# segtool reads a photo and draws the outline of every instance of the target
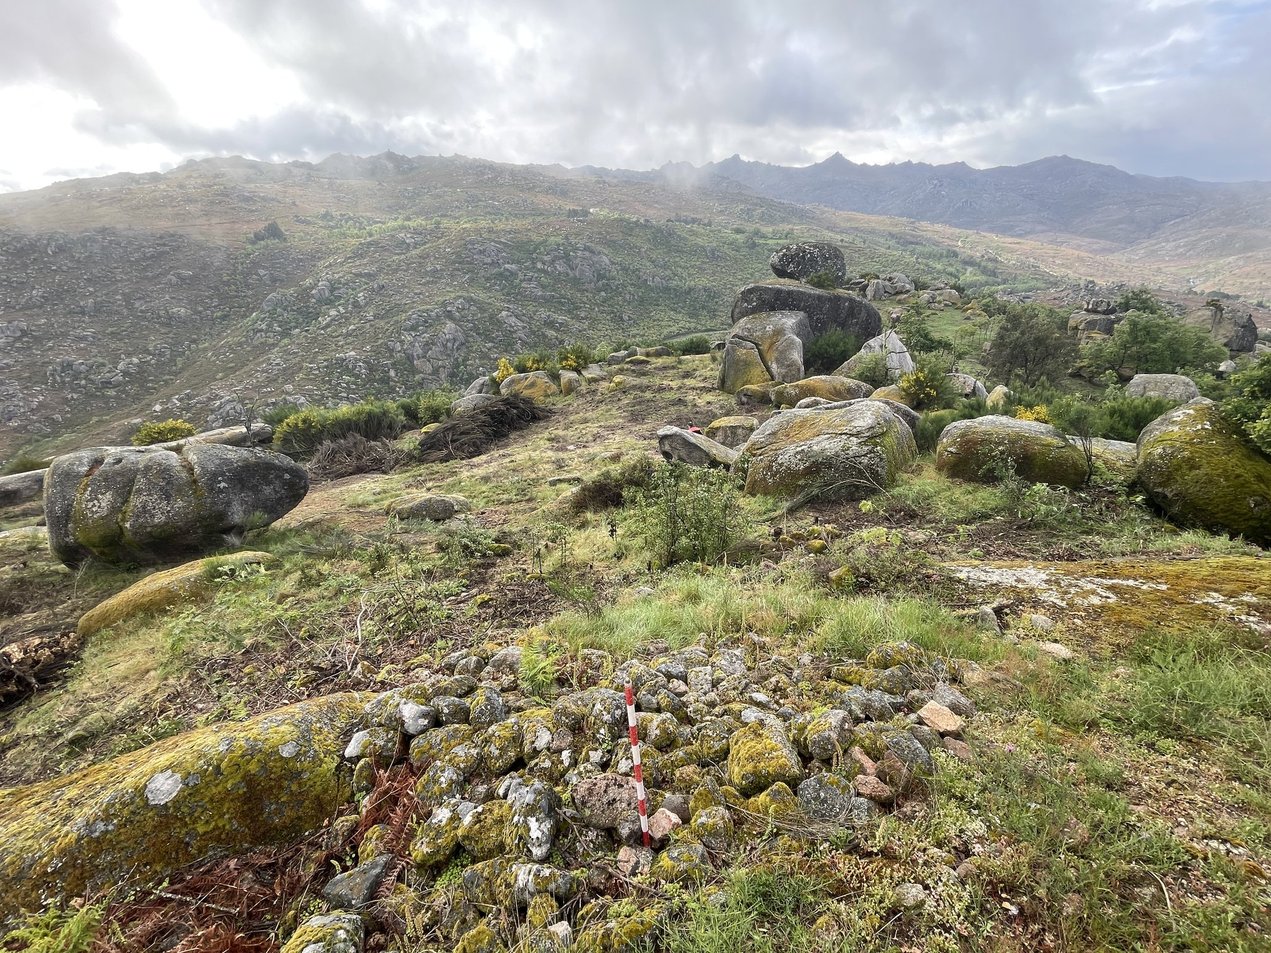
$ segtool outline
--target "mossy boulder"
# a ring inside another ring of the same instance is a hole
[[[937,445],[936,466],[939,471],[955,478],[980,482],[994,482],[1009,470],[1026,481],[1074,488],[1082,485],[1089,475],[1086,460],[1081,448],[1049,424],[996,415],[973,419],[956,421],[944,428]]]
[[[749,416],[726,416],[713,421],[705,428],[705,435],[726,447],[736,449],[744,445],[758,427],[758,422],[756,418]]]
[[[867,301],[845,290],[820,290],[797,281],[780,278],[745,286],[736,295],[732,308],[731,319],[734,324],[752,314],[783,311],[798,311],[806,314],[812,336],[819,337],[831,330],[841,330],[862,340],[874,337],[882,332],[882,319],[876,308]]]
[[[869,397],[873,390],[868,384],[848,377],[833,375],[817,375],[775,387],[772,392],[773,404],[780,407],[793,407],[806,398],[813,397],[833,402],[837,402]]]
[[[1137,481],[1174,522],[1239,536],[1264,547],[1271,546],[1271,461],[1239,436],[1211,401],[1201,398],[1170,411],[1148,425],[1139,437]]]
[[[744,726],[732,736],[727,764],[727,774],[730,785],[745,796],[754,795],[778,783],[783,783],[794,789],[804,778],[804,770],[798,754],[781,725],[773,721],[757,721]]]
[[[912,399],[900,386],[893,384],[889,384],[876,389],[869,395],[872,399],[892,401],[909,407]]]
[[[275,559],[271,554],[251,551],[201,559],[150,575],[99,604],[81,617],[77,627],[78,635],[85,637],[133,616],[195,601],[209,593],[218,577],[248,566],[263,565]]]
[[[233,853],[293,840],[321,826],[350,794],[348,771],[341,753],[370,696],[346,692],[303,702],[239,723],[212,726],[167,739],[71,775],[0,792],[0,879],[7,885],[0,903],[0,918],[51,901],[60,903],[121,884],[159,881],[189,863],[217,852]]]
[[[729,338],[726,342],[722,358],[718,387],[726,393],[741,394],[755,388],[763,388],[765,391],[773,385],[773,379],[759,353],[758,348],[753,342],[739,338]]]
[[[499,388],[501,396],[516,395],[540,402],[560,393],[560,388],[546,371],[532,371],[525,373],[511,375],[502,381]]]
[[[916,443],[910,429],[885,403],[863,400],[845,406],[785,411],[761,425],[744,448],[737,465],[746,473],[745,489],[747,493],[791,497],[813,492],[824,499],[861,499],[893,484],[901,471],[911,466],[917,457]]]
[[[89,449],[57,457],[49,467],[44,486],[44,502],[52,553],[67,565],[76,565],[91,557],[114,563],[149,563],[166,561],[225,545],[226,539],[270,523],[295,507],[307,494],[308,478],[303,467],[281,454],[258,448],[241,448],[190,442],[172,450],[153,447],[113,447]]]
[[[1137,471],[1137,445],[1132,442],[1095,438],[1091,442],[1091,454],[1094,463],[1102,468],[1109,478],[1121,485],[1128,486],[1134,481]],[[1071,440],[1077,441],[1079,439],[1071,436]]]
[[[1126,384],[1125,392],[1128,397],[1158,397],[1173,401],[1179,404],[1185,403],[1199,397],[1199,390],[1194,381],[1184,375],[1174,374],[1137,374]]]

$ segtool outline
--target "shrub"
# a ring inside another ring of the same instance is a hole
[[[369,440],[390,439],[399,436],[406,426],[406,420],[400,409],[393,403],[381,401],[369,401],[358,404],[347,405],[332,409],[318,408],[304,410],[292,415],[279,424],[274,433],[274,447],[282,452],[297,455],[312,454],[324,442],[338,440],[351,434],[357,434]]]
[[[712,342],[710,338],[704,335],[695,335],[693,336],[669,343],[673,351],[682,356],[706,354],[712,350]]]
[[[646,486],[641,490],[633,517],[636,531],[650,549],[656,563],[666,567],[685,560],[712,564],[725,556],[733,546],[749,535],[749,520],[740,503],[736,478],[727,472],[711,469],[690,467],[681,463],[663,463],[654,467]]]
[[[886,360],[882,353],[866,355],[853,368],[850,376],[871,386],[877,388],[887,385],[890,381]]]
[[[301,411],[300,406],[292,402],[284,402],[272,406],[263,413],[262,418],[265,423],[272,427],[276,427],[289,417]]]
[[[192,436],[197,432],[197,428],[189,422],[181,419],[170,418],[166,420],[157,422],[153,421],[142,424],[133,436],[132,440],[133,446],[145,446],[177,440]]]
[[[1014,418],[1027,421],[1046,423],[1052,423],[1049,410],[1047,406],[1043,404],[1031,406],[1020,406],[1015,409]]]
[[[915,409],[937,408],[948,404],[954,399],[954,386],[947,376],[953,364],[944,354],[924,354],[919,356],[915,363],[915,370],[900,377],[899,386]]]
[[[315,451],[307,466],[308,472],[313,476],[325,479],[336,479],[362,473],[391,471],[403,457],[402,452],[396,449],[391,442],[384,440],[372,441],[355,432],[339,439],[323,442]]]
[[[804,350],[804,366],[806,375],[831,373],[859,351],[861,341],[857,337],[841,329],[833,328],[808,343]]]
[[[574,343],[561,348],[557,351],[556,363],[560,370],[580,371],[595,361],[595,349],[589,345],[578,343]]]
[[[500,357],[495,371],[493,377],[495,384],[500,384],[509,377],[513,376],[517,372],[516,368],[508,358],[504,357]]]
[[[419,427],[444,420],[449,414],[449,406],[456,399],[456,394],[452,391],[440,389],[432,389],[411,394],[394,402],[410,427]]]
[[[1002,302],[991,298],[984,300],[983,309],[989,314],[1002,320],[990,343],[986,366],[993,375],[1009,384],[1017,380],[1026,386],[1033,386],[1043,381],[1054,380],[1066,374],[1076,354],[1075,342],[1067,331],[1067,316],[1057,310],[1034,304],[1026,305]]]
[[[516,373],[528,373],[536,371],[543,371],[555,375],[559,370],[555,357],[544,351],[534,353],[518,355],[512,359],[512,364]]]
[[[1174,373],[1183,368],[1211,368],[1228,356],[1225,348],[1215,342],[1204,329],[1190,326],[1170,316],[1130,312],[1115,328],[1109,338],[1088,343],[1081,350],[1082,359],[1089,372],[1113,371],[1122,377],[1142,373]]]
[[[583,482],[569,498],[569,509],[575,513],[600,511],[623,506],[629,491],[641,489],[647,486],[653,472],[653,461],[648,457],[642,455],[612,467],[608,467]]]
[[[838,286],[838,282],[834,272],[827,270],[822,270],[811,275],[805,280],[807,284],[813,287],[824,290],[835,290]]]
[[[1122,313],[1133,311],[1150,314],[1157,314],[1163,311],[1160,300],[1151,291],[1143,287],[1124,292],[1115,302],[1116,311]]]
[[[1098,435],[1110,439],[1134,442],[1146,426],[1174,406],[1174,402],[1162,397],[1134,397],[1123,395],[1107,398],[1100,404],[1103,421]]]
[[[1223,415],[1234,424],[1241,428],[1263,452],[1271,454],[1271,355],[1264,354],[1254,363],[1230,377],[1231,396],[1220,405]]]

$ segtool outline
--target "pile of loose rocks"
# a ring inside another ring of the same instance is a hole
[[[957,687],[960,666],[906,642],[879,645],[861,662],[841,665],[811,654],[791,660],[768,654],[757,638],[743,649],[691,647],[616,664],[604,651],[582,650],[558,674],[579,689],[533,687],[555,699],[543,702],[527,692],[526,674],[542,670],[542,650],[516,646],[454,653],[426,680],[376,696],[365,708],[365,722],[346,745],[364,816],[344,818],[345,831],[355,830],[356,856],[324,889],[331,912],[303,925],[286,952],[344,949],[363,933],[357,914],[381,925],[395,920],[458,951],[532,949],[618,950],[655,928],[662,913],[658,883],[704,881],[767,839],[788,836],[820,842],[866,830],[911,797],[944,757],[971,758],[961,733],[976,707]],[[634,687],[645,777],[650,793],[652,847],[642,846],[623,687],[628,680]],[[629,893],[632,880],[648,884],[639,903],[617,908],[602,898]],[[386,810],[381,798],[388,777],[401,802]],[[367,822],[369,806],[394,821]]]

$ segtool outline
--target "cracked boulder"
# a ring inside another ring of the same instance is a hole
[[[737,322],[730,331],[726,340],[720,374],[720,389],[733,394],[743,385],[781,383],[799,380],[804,374],[804,345],[812,337],[807,315],[798,311],[777,311],[748,316]]]
[[[46,473],[44,501],[51,550],[58,559],[72,567],[92,557],[113,563],[133,564],[169,561],[225,545],[227,538],[239,537],[248,530],[268,525],[298,505],[309,489],[306,469],[282,454],[263,449],[191,443],[172,449],[149,447],[111,447],[87,449],[55,458]]]

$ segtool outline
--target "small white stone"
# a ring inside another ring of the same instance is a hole
[[[1070,648],[1058,643],[1046,641],[1037,643],[1038,650],[1053,657],[1058,660],[1063,661],[1068,661],[1074,658],[1075,654]]]
[[[279,755],[285,759],[289,759],[295,756],[299,753],[300,747],[299,743],[295,741],[289,741],[279,747]]]
[[[148,782],[145,788],[145,793],[148,803],[155,806],[166,804],[174,798],[182,787],[182,777],[169,769],[154,775]]]

